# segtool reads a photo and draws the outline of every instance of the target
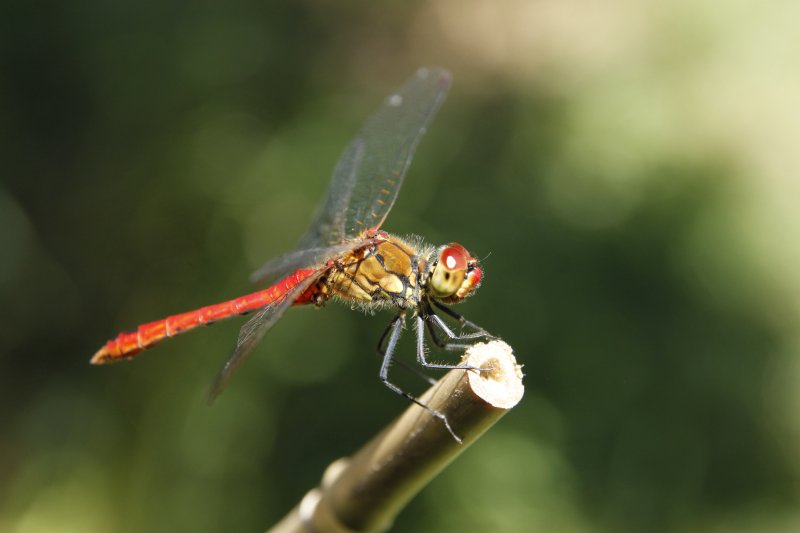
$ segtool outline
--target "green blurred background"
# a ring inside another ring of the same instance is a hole
[[[87,361],[106,339],[137,324],[242,294],[254,267],[294,246],[322,195],[338,155],[372,110],[421,65],[445,65],[456,78],[449,98],[423,142],[385,229],[439,243],[456,240],[485,260],[485,284],[459,311],[509,341],[525,366],[527,393],[522,403],[415,499],[396,523],[396,531],[800,531],[800,311],[799,169],[800,3],[791,2],[581,0],[380,2],[90,2],[4,3],[0,11],[0,531],[16,532],[260,531],[278,520],[315,484],[328,463],[351,452],[407,406],[379,383],[374,345],[390,315],[366,317],[340,306],[291,310],[211,408],[203,401],[209,383],[229,352],[242,321],[232,320],[161,345],[132,363],[94,368]],[[401,351],[413,358],[413,344],[407,335]]]

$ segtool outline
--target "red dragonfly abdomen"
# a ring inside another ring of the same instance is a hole
[[[141,325],[134,331],[121,333],[115,338],[107,342],[91,359],[91,363],[100,364],[133,357],[144,349],[151,347],[166,338],[181,334],[203,325],[207,325],[228,317],[245,314],[257,310],[281,300],[286,293],[308,277],[319,271],[315,269],[298,269],[293,273],[266,289],[231,300],[191,311],[170,316],[164,319]],[[314,296],[313,286],[294,301],[294,305],[313,303]]]

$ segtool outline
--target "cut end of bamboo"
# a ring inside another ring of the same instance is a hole
[[[442,470],[521,400],[524,392],[522,372],[509,345],[499,340],[472,345],[462,358],[462,364],[479,370],[452,369],[419,399],[429,407],[428,411],[413,404],[393,423],[347,460],[337,460],[326,470],[320,487],[314,490],[269,533],[296,533],[314,531],[328,531],[341,533],[388,531],[397,515],[416,494]],[[458,443],[431,411],[446,418],[463,441]]]
[[[481,368],[481,372],[469,372],[468,376],[471,389],[478,396],[486,402],[496,408],[507,409],[513,408],[522,398],[524,393],[522,366],[517,363],[510,345],[500,340],[494,340],[487,343],[478,343],[470,347],[465,354],[462,363],[473,367]]]

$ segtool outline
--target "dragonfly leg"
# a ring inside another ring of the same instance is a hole
[[[383,384],[396,393],[426,410],[434,417],[439,419],[451,435],[457,442],[462,443],[461,439],[455,433],[451,427],[445,415],[431,408],[397,386],[389,381],[388,376],[389,368],[393,359],[393,355],[397,346],[401,333],[404,320],[404,316],[401,312],[395,319],[393,319],[381,340],[388,335],[388,343],[384,352],[384,355],[379,374],[379,378]]]
[[[460,341],[465,341],[482,338],[486,338],[488,334],[480,331],[464,334],[455,334],[440,317],[432,313],[425,316],[425,322],[433,342],[439,347],[448,351],[455,351],[465,349],[471,345]],[[441,339],[437,333],[437,329],[447,337],[447,340]]]
[[[433,323],[427,316],[424,321],[427,328],[432,341],[436,346],[442,349],[446,349],[447,343],[440,338],[436,332]]]
[[[476,324],[466,319],[461,315],[455,311],[441,303],[433,299],[433,305],[434,305],[443,312],[455,320],[458,321],[461,326],[471,328],[474,332],[472,337],[468,336],[459,336],[459,338],[484,338],[488,340],[497,340],[498,338]],[[430,314],[438,319],[439,317],[432,313]],[[444,322],[439,319],[439,322]]]
[[[437,381],[433,378],[420,371],[419,369],[406,363],[399,359],[394,359],[394,362],[398,364],[399,366],[412,373],[424,381],[431,385],[435,385]],[[401,316],[399,315],[388,324],[380,338],[377,347],[377,351],[381,357],[385,357],[386,351],[384,344],[385,341],[395,326],[395,323],[399,320],[402,322]]]
[[[436,327],[440,325],[431,317],[425,317],[425,324],[429,332],[429,334],[434,344],[441,349],[448,351],[455,351],[464,350],[470,346],[466,343],[448,342],[442,339],[437,332]],[[453,332],[448,330],[449,331],[445,331],[445,335]],[[451,340],[455,337],[447,337]]]
[[[454,365],[428,362],[425,350],[424,334],[426,319],[419,315],[416,317],[417,343],[417,358],[419,362],[423,367],[428,368],[451,370],[455,369],[466,370],[476,370],[478,371],[483,370],[477,367],[465,365]],[[434,337],[434,341],[438,346],[441,341],[438,337]],[[469,345],[459,345],[465,348]],[[450,346],[445,343],[445,347]],[[447,348],[450,349],[457,349],[455,348]]]
[[[402,315],[398,315],[390,321],[381,336],[378,342],[377,347],[377,352],[382,356],[384,356],[386,352],[386,348],[384,347],[384,343],[388,337],[395,327],[397,322],[402,320]]]

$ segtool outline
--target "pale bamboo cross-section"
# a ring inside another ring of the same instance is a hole
[[[473,442],[520,401],[524,393],[521,366],[517,364],[510,346],[503,341],[496,340],[486,343],[479,343],[469,348],[462,359],[462,364],[488,370],[478,371],[451,370],[419,399],[434,410],[444,415],[462,440],[460,445],[439,420],[417,405],[412,405],[395,421],[350,458],[337,460],[326,469],[319,487],[312,489],[292,511],[271,529],[268,533],[351,532],[378,532],[388,530],[397,515],[418,492]]]

